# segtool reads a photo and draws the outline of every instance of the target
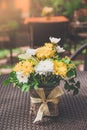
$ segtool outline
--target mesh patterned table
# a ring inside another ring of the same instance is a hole
[[[35,117],[30,115],[29,108],[30,108],[29,99],[29,93],[25,93],[21,92],[22,91],[17,88],[13,88],[12,85],[7,86],[9,87],[4,87],[3,84],[3,80],[9,75],[2,75],[0,78],[0,130],[87,130],[87,72],[78,72],[78,79],[80,80],[81,84],[81,86],[79,94],[77,96],[73,96],[72,93],[69,93],[65,92],[61,99],[61,101],[59,107],[59,113],[60,113],[58,117],[51,117],[53,118],[44,117],[42,122],[41,122],[34,124],[33,123]]]

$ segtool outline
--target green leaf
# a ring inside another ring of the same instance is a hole
[[[22,92],[27,91],[31,88],[30,87],[28,84],[23,84],[22,88]]]
[[[28,92],[30,90],[30,86],[26,88],[25,91]]]
[[[71,89],[70,88],[69,84],[67,83],[65,83],[64,88],[67,90]]]
[[[73,95],[77,95],[79,91],[78,92],[78,88],[75,88],[73,92]]]
[[[38,89],[38,85],[37,87],[35,84],[34,89]]]
[[[69,77],[69,78],[73,76],[75,76],[75,74],[76,74],[74,70],[73,71],[72,69],[67,72],[67,77]]]
[[[78,80],[77,83],[75,84],[79,89],[80,87],[80,82]]]
[[[15,76],[15,72],[12,71],[10,74],[10,77],[14,77]]]
[[[38,88],[38,84],[37,82],[34,86],[34,89],[37,89]]]
[[[69,64],[70,63],[70,59],[69,58],[65,58],[63,59],[64,63]]]
[[[4,85],[5,86],[6,86],[10,83],[8,78],[7,80],[6,78],[6,81],[5,79],[3,83]]]
[[[69,82],[74,83],[75,83],[75,80],[73,78],[69,80]]]

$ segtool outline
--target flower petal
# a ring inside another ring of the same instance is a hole
[[[62,47],[58,46],[57,45],[56,50],[58,53],[61,53],[65,51]]]
[[[61,39],[61,38],[49,37],[49,41],[50,39],[51,43],[55,43],[55,44],[59,42]]]

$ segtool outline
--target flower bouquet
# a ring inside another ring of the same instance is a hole
[[[80,84],[79,81],[76,80],[76,68],[75,64],[71,61],[69,57],[66,56],[62,58],[60,57],[60,53],[63,53],[65,50],[57,44],[61,39],[59,38],[50,37],[50,42],[48,43],[46,43],[42,46],[36,49],[27,49],[25,53],[18,56],[20,61],[14,67],[12,71],[9,76],[9,78],[4,81],[5,86],[6,85],[9,83],[13,83],[14,85],[15,86],[19,88],[23,91],[29,91],[30,93],[31,109],[31,113],[32,111],[37,115],[35,121],[35,122],[41,120],[43,116],[59,115],[58,114],[58,109],[59,97],[63,94],[63,90],[62,89],[59,85],[60,85],[60,81],[63,81],[64,87],[66,90],[71,91],[69,90],[73,91],[73,93],[75,96],[78,92]]]

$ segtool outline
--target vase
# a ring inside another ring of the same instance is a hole
[[[46,16],[46,20],[51,20],[52,16]]]
[[[43,120],[41,119],[45,116],[50,116],[50,117],[54,116],[58,116],[59,114],[59,109],[58,109],[60,101],[60,97],[63,93],[63,92],[60,86],[55,86],[57,87],[45,88],[46,87],[42,88],[38,88],[37,90],[33,89],[30,90],[30,110],[31,114],[36,116],[35,121],[35,122],[41,120]]]

